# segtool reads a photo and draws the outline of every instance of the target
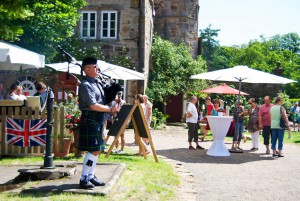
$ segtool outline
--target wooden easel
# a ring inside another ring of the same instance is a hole
[[[123,105],[116,117],[116,119],[113,123],[108,133],[108,135],[112,136],[116,136],[113,142],[106,155],[107,158],[110,154],[113,148],[117,142],[117,140],[120,136],[124,132],[128,122],[132,120],[135,132],[135,135],[137,135],[138,142],[136,142],[139,146],[143,153],[144,158],[147,159],[147,155],[146,154],[143,146],[142,145],[141,137],[146,138],[148,138],[155,161],[158,162],[157,154],[156,153],[152,139],[145,117],[143,113],[143,110],[140,104],[137,104],[133,105]]]

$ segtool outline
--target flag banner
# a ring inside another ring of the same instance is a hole
[[[19,119],[7,118],[6,123],[6,144],[25,147],[40,146],[45,146],[46,142],[46,130],[47,132],[46,125],[47,120],[46,118],[42,119]]]

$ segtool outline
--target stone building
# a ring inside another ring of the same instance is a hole
[[[154,32],[166,39],[176,44],[181,43],[183,40],[190,49],[191,53],[195,60],[198,55],[198,22],[199,4],[198,0],[155,0],[155,9],[154,28]],[[167,99],[167,104],[164,108],[164,113],[169,115],[168,121],[173,122],[177,122],[181,121],[182,117],[185,112],[186,108],[186,99],[183,93],[178,95],[169,97]]]
[[[151,46],[152,43],[153,27],[154,1],[150,0],[87,0],[87,5],[79,11],[81,14],[81,18],[76,29],[76,34],[78,35],[89,44],[101,46],[102,51],[105,57],[109,59],[117,55],[122,55],[129,56],[132,60],[132,64],[134,65],[134,69],[145,74],[145,81],[129,81],[124,83],[126,90],[125,94],[127,94],[129,99],[135,94],[140,93],[144,93],[148,80]]]
[[[154,32],[162,37],[176,44],[180,43],[180,42],[184,41],[188,47],[189,47],[194,58],[196,58],[198,54],[198,18],[199,8],[198,0],[184,0],[186,1],[178,0],[155,0],[155,9]]]

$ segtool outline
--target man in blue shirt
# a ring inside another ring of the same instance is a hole
[[[298,107],[298,102],[295,102],[293,106],[292,106],[290,110],[291,119],[293,122],[293,126],[295,132],[296,130],[296,123],[300,123],[298,121],[298,117],[300,110],[299,105]],[[299,124],[298,126],[298,132],[299,130]]]

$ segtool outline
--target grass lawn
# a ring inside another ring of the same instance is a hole
[[[148,156],[148,160],[144,160],[144,157],[133,156],[134,151],[128,149],[124,151],[128,154],[120,155],[110,155],[107,159],[103,153],[98,161],[103,162],[107,162],[126,163],[126,169],[118,183],[116,185],[109,197],[103,197],[97,196],[65,193],[53,194],[55,193],[25,194],[16,194],[5,192],[0,194],[0,200],[26,200],[30,201],[41,200],[52,200],[56,201],[69,200],[98,200],[102,201],[111,200],[173,200],[176,198],[175,191],[176,193],[176,188],[180,183],[179,176],[175,174],[171,165],[161,160],[157,164],[152,156]],[[38,162],[43,162],[43,157],[29,157],[25,158],[5,158],[0,161],[0,165],[34,164]],[[71,156],[67,158],[55,159],[55,161],[75,160],[81,163],[83,159],[77,159]],[[32,183],[27,185],[33,185]]]

